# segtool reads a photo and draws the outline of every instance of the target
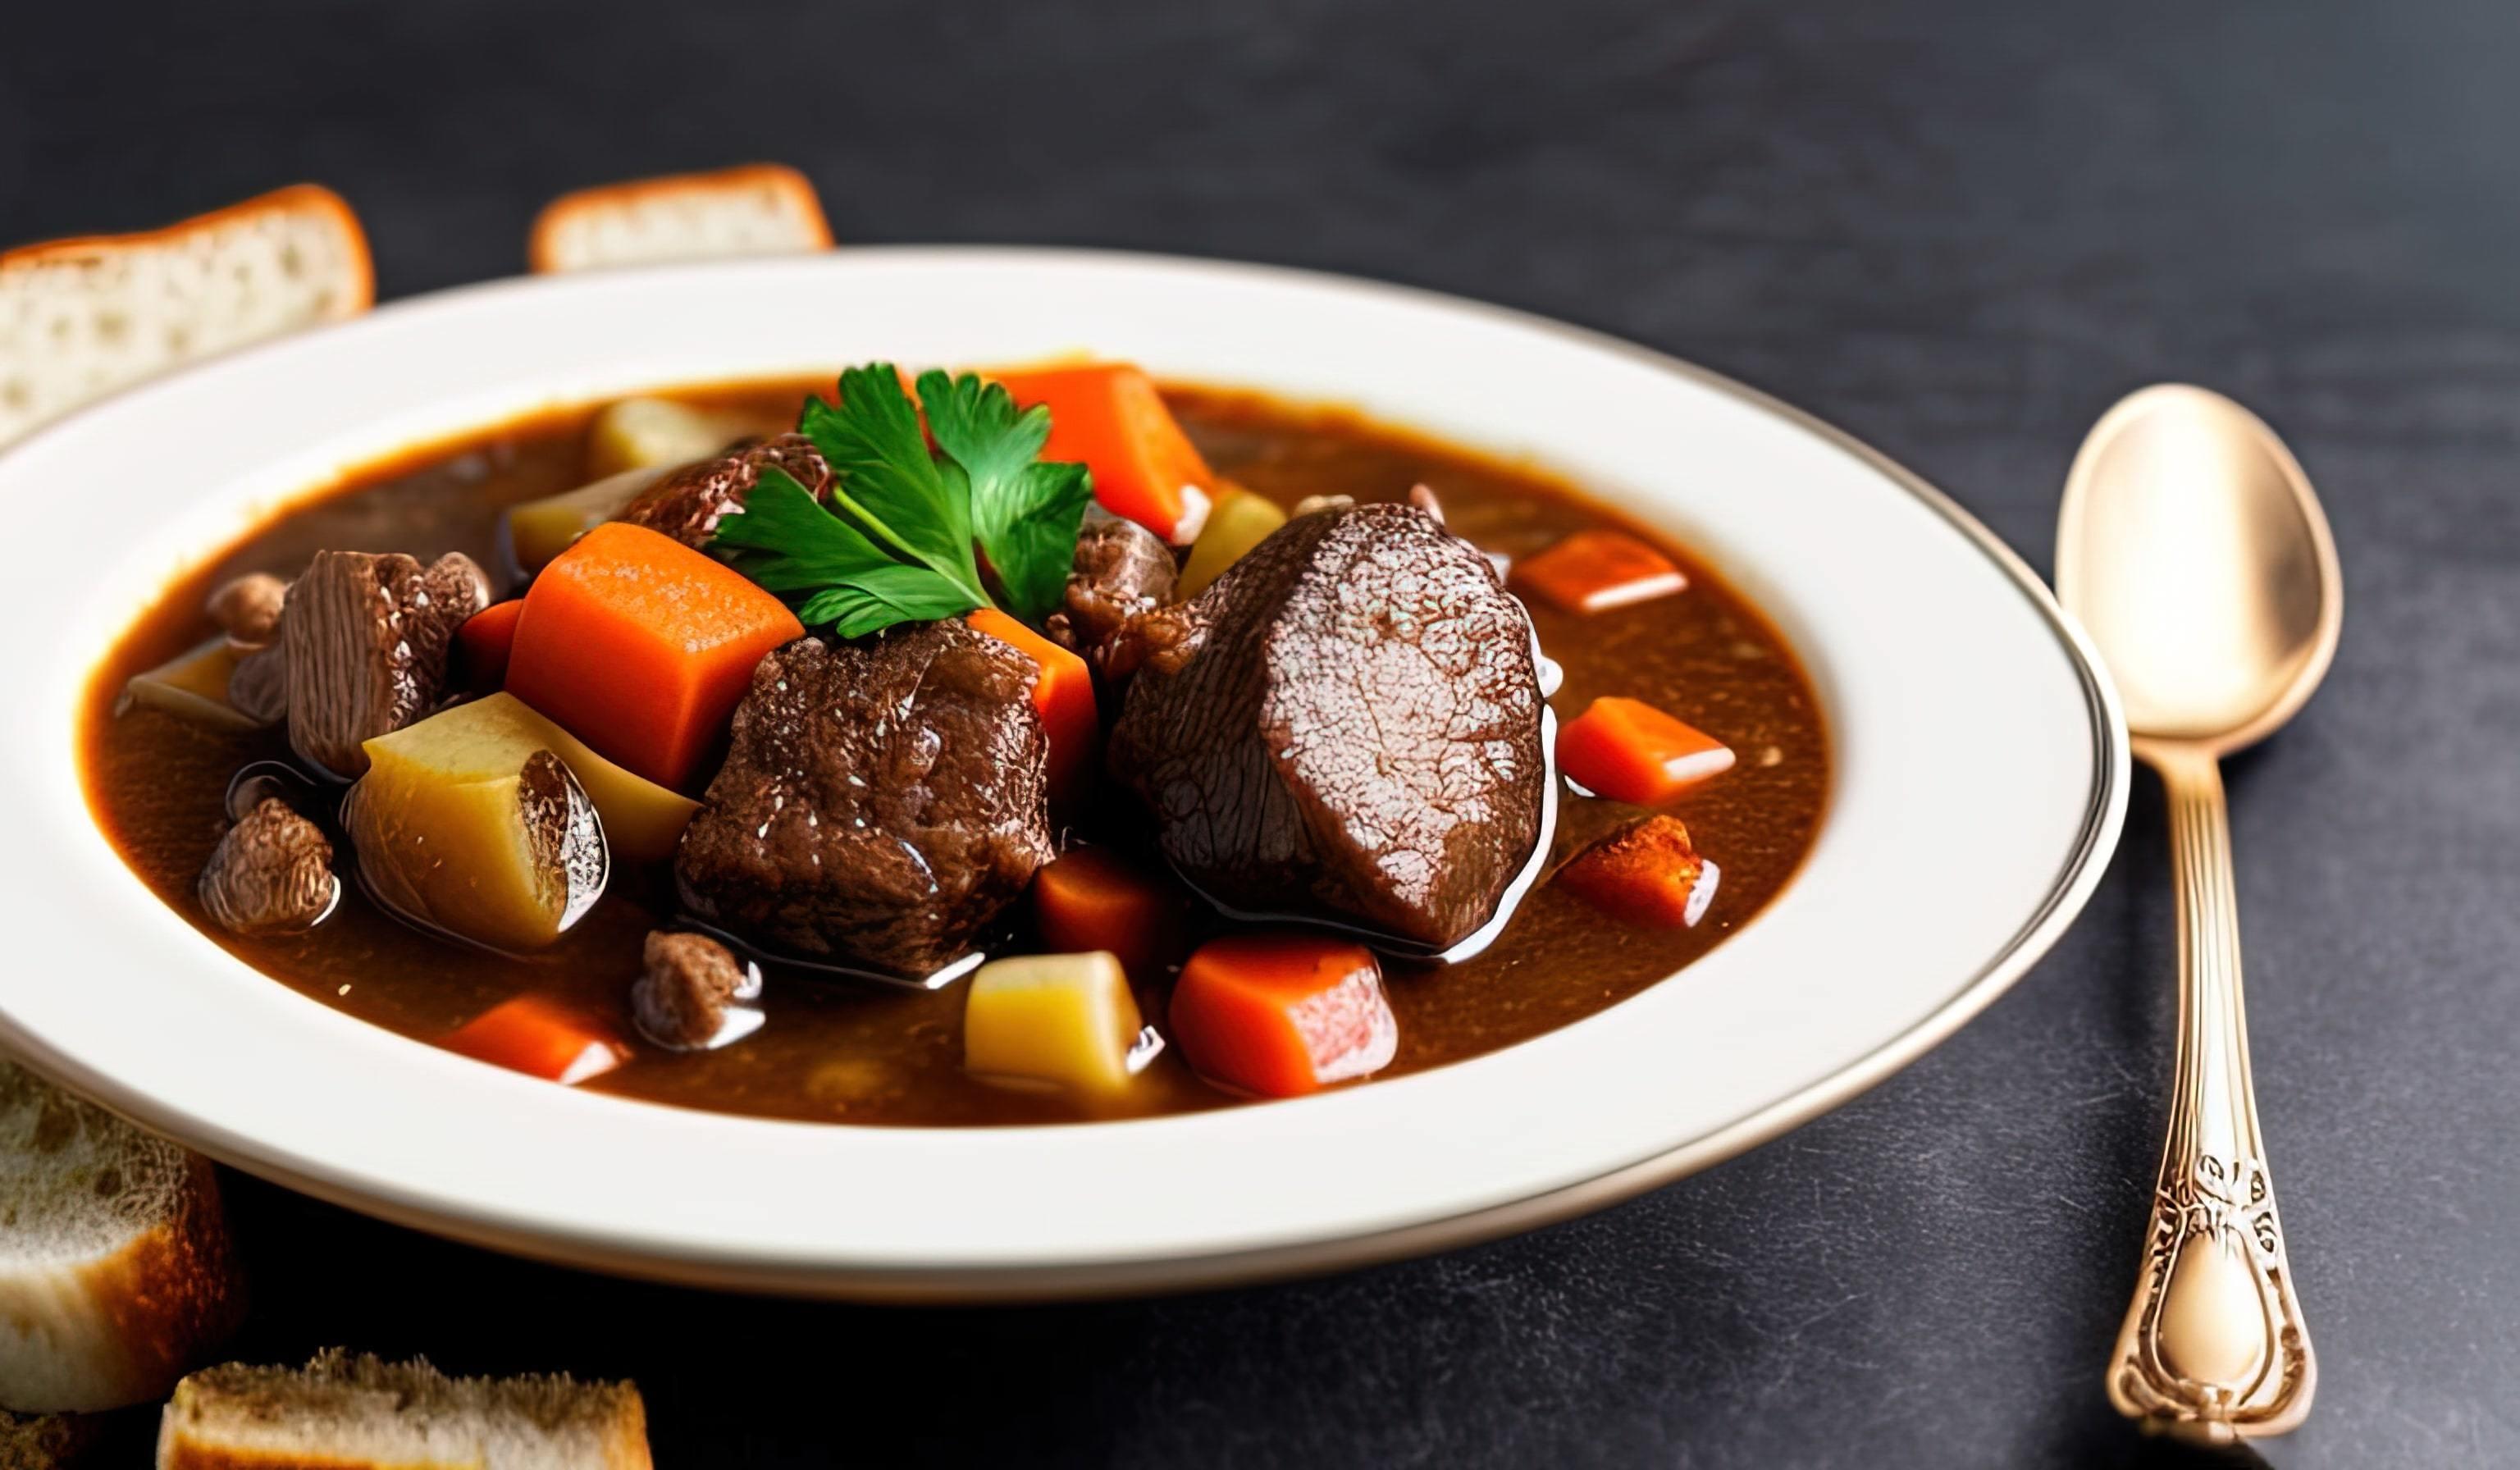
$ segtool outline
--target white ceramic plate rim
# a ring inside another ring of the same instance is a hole
[[[1628,343],[1523,314],[1411,290],[1275,268],[1083,251],[907,247],[474,287],[394,304],[364,320],[228,357],[106,402],[0,455],[0,498],[45,507],[44,533],[80,550],[0,587],[4,626],[48,631],[0,646],[0,672],[20,693],[0,749],[29,838],[0,857],[0,919],[27,946],[0,981],[0,1044],[81,1091],[235,1165],[406,1224],[555,1260],[720,1285],[868,1296],[1006,1298],[1172,1287],[1325,1269],[1477,1239],[1592,1208],[1733,1153],[1860,1092],[1948,1035],[2022,974],[2079,913],[2116,842],[2128,762],[2116,698],[2086,642],[2020,560],[1936,490],[1851,438],[1735,382]],[[1454,440],[1531,455],[1701,549],[1783,625],[1820,684],[1839,751],[1832,810],[1812,861],[1778,903],[1686,973],[1589,1020],[1473,1062],[1307,1099],[1180,1118],[1044,1129],[888,1130],[745,1120],[567,1091],[489,1069],[363,1024],[256,975],[153,899],[93,827],[73,780],[72,712],[88,668],[164,580],[288,499],[358,463],[532,410],[652,386],[806,372],[878,355],[913,362],[1002,362],[1082,348],[1137,357],[1161,374],[1339,402]],[[183,443],[178,484],[127,473],[155,442]]]

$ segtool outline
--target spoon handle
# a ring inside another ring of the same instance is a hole
[[[2181,1438],[2215,1443],[2284,1433],[2301,1422],[2313,1398],[2316,1364],[2289,1270],[2251,1087],[2243,1000],[2241,955],[2225,796],[2217,762],[2209,751],[2179,742],[2138,741],[2137,752],[2159,771],[2165,784],[2177,888],[2181,950],[2179,1047],[2168,1135],[2137,1288],[2108,1371],[2107,1392],[2121,1413]]]

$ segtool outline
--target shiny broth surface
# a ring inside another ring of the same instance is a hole
[[[308,934],[244,939],[213,926],[195,898],[195,881],[220,835],[225,784],[244,763],[288,755],[284,732],[218,732],[118,698],[127,679],[211,635],[202,600],[223,579],[255,568],[291,577],[319,548],[433,556],[459,550],[495,569],[503,508],[582,484],[586,411],[548,415],[376,466],[300,503],[163,595],[96,674],[84,714],[82,778],[97,820],[136,874],[211,938],[278,981],[349,1015],[433,1042],[497,1002],[524,991],[559,993],[630,1034],[627,1000],[645,933],[671,918],[670,873],[616,864],[611,888],[588,917],[542,955],[512,958],[426,937],[378,910],[349,884],[337,913]],[[1566,674],[1552,704],[1562,722],[1601,694],[1642,698],[1718,736],[1738,754],[1736,765],[1673,807],[1723,877],[1710,911],[1694,929],[1633,928],[1544,883],[1485,955],[1449,968],[1385,961],[1401,1046],[1386,1078],[1482,1054],[1601,1010],[1686,966],[1750,918],[1783,887],[1815,837],[1829,785],[1829,749],[1811,685],[1768,621],[1688,551],[1648,535],[1688,571],[1691,586],[1678,595],[1585,616],[1533,605],[1541,645]],[[1071,1121],[1093,1115],[1057,1096],[1006,1091],[966,1077],[961,1066],[962,987],[920,995],[841,986],[772,972],[764,1001],[768,1022],[746,1041],[713,1051],[678,1054],[639,1045],[630,1063],[585,1086],[661,1103],[857,1125],[958,1125]],[[1397,501],[1420,481],[1437,491],[1453,528],[1488,552],[1527,557],[1576,530],[1606,525],[1645,534],[1555,479],[1328,412],[1220,390],[1170,388],[1170,402],[1218,473],[1287,505],[1313,493]],[[1181,1111],[1235,1103],[1167,1052],[1138,1081],[1120,1114]],[[682,396],[757,414],[765,430],[784,425],[814,382],[695,392]],[[1569,793],[1561,799],[1560,846],[1614,830],[1620,812]],[[1141,994],[1148,1018],[1161,1022],[1160,988]]]

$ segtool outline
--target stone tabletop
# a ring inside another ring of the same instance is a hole
[[[2120,393],[2151,379],[2193,379],[2248,402],[2286,434],[2328,502],[2349,587],[2344,647],[2327,686],[2291,730],[2229,770],[2260,1097],[2322,1378],[2311,1424],[2265,1455],[2285,1468],[2520,1464],[2520,10],[2498,0],[2023,6],[1999,0],[1808,3],[293,3],[17,6],[0,24],[0,241],[148,226],[302,177],[338,187],[366,218],[387,296],[515,273],[537,203],[584,183],[769,156],[811,174],[844,242],[980,241],[1111,245],[1299,264],[1433,287],[1599,327],[1731,373],[1851,429],[1941,485],[2045,570],[2059,485],[2081,432]],[[1018,1463],[1129,1466],[2120,1465],[2155,1457],[2105,1406],[2098,1382],[2140,1238],[2172,1048],[2172,913],[2158,787],[2140,778],[2117,868],[2064,943],[1981,1020],[1869,1095],[1749,1155],[1595,1217],[1498,1244],[1322,1281],[1164,1300],[1012,1310],[865,1310],[717,1297],[542,1269],[407,1233],[240,1178],[232,1191],[260,1296],[242,1355],[291,1360],[336,1341],[472,1371],[558,1367],[641,1381],[663,1465]]]

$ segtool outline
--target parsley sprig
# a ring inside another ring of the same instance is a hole
[[[1058,605],[1092,487],[1086,466],[1038,460],[1051,428],[1048,409],[1018,411],[1005,389],[971,375],[922,374],[914,406],[891,364],[849,369],[839,377],[837,406],[810,397],[797,423],[834,471],[828,506],[818,503],[791,475],[765,466],[742,513],[721,518],[711,547],[753,581],[789,601],[803,623],[854,639],[899,622],[945,618],[989,605],[1034,621]]]

